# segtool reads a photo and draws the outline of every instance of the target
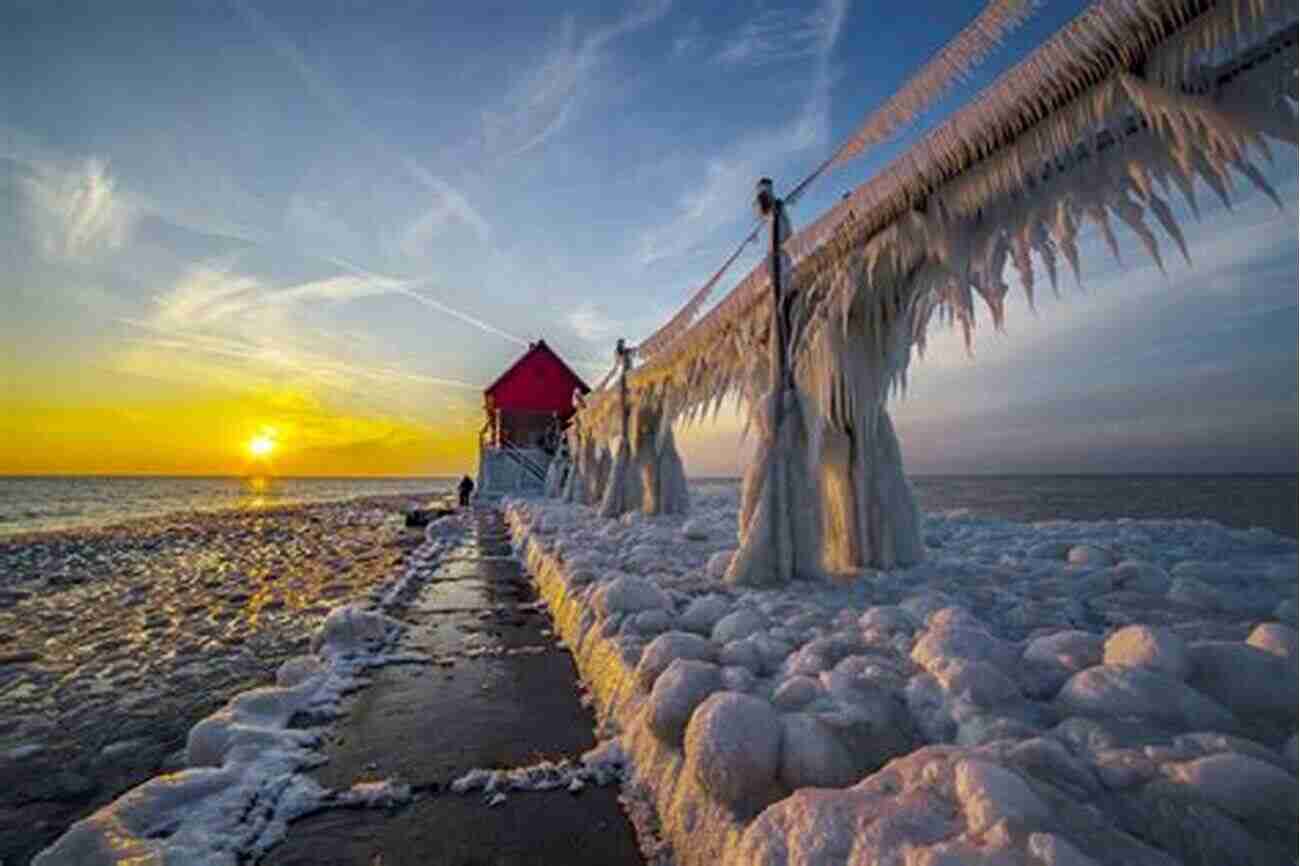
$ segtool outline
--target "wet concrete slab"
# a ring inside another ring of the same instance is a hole
[[[489,808],[481,794],[457,795],[446,791],[448,783],[474,767],[509,767],[578,755],[595,745],[592,713],[581,704],[572,657],[553,643],[546,614],[538,611],[532,587],[518,562],[505,557],[510,547],[499,512],[477,511],[477,528],[443,563],[400,617],[409,624],[404,646],[438,658],[434,666],[384,668],[376,672],[371,685],[356,694],[323,749],[330,761],[312,773],[321,783],[335,788],[387,777],[412,784],[420,792],[413,803],[397,810],[331,810],[293,823],[287,839],[258,862],[280,866],[364,866],[412,864],[637,864],[642,862],[631,826],[617,803],[618,788],[587,788],[577,795],[561,791],[510,794],[504,803]]]

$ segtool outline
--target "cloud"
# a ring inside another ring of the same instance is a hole
[[[223,324],[255,311],[313,301],[344,302],[371,296],[401,292],[405,286],[404,282],[391,278],[368,274],[344,274],[275,288],[252,276],[234,273],[227,269],[205,264],[190,268],[173,288],[155,298],[155,309],[148,321],[162,330],[183,330]]]
[[[507,95],[503,106],[496,110],[484,110],[481,115],[482,149],[492,158],[514,158],[539,146],[563,128],[572,117],[578,100],[601,61],[605,47],[617,38],[645,27],[659,20],[670,9],[670,0],[658,0],[640,5],[608,27],[594,31],[579,40],[573,18],[567,18],[561,26],[559,37],[538,66],[527,73]]]
[[[461,221],[473,229],[482,243],[489,242],[491,232],[489,224],[464,194],[444,178],[437,176],[408,154],[391,145],[377,130],[360,119],[340,89],[333,85],[323,73],[309,62],[296,44],[276,28],[257,10],[245,0],[233,0],[234,4],[254,31],[265,41],[272,51],[294,70],[307,90],[362,141],[371,147],[383,163],[396,162],[433,195],[434,200],[428,211],[413,224],[414,238],[410,243],[416,244],[427,235],[430,240],[436,229],[453,219]]]
[[[62,168],[48,162],[29,162],[30,174],[20,179],[20,185],[26,194],[30,214],[42,251],[51,258],[60,259],[82,258],[101,251],[116,249],[124,245],[139,212],[121,192],[105,161],[92,157],[71,168]]]
[[[788,9],[763,9],[753,18],[745,22],[724,44],[714,57],[714,61],[719,64],[758,66],[799,61],[806,58],[823,58],[837,39],[847,5],[847,0],[835,0],[821,5],[810,14]]]
[[[399,246],[404,253],[414,258],[427,255],[430,244],[447,228],[458,223],[470,228],[481,243],[488,244],[491,240],[492,232],[490,224],[462,193],[412,160],[408,160],[407,170],[423,183],[432,195],[432,200],[428,208],[401,233]]]
[[[590,301],[585,301],[566,316],[567,323],[580,338],[590,341],[597,341],[602,340],[616,333],[620,328],[622,324],[607,317],[602,310]]]
[[[830,92],[833,81],[830,62],[846,13],[847,0],[829,0],[801,20],[795,29],[799,51],[789,56],[812,59],[811,85],[806,100],[792,120],[779,129],[745,135],[723,153],[706,160],[704,178],[679,196],[672,220],[642,232],[638,238],[636,256],[643,266],[691,253],[710,240],[708,236],[747,214],[754,183],[761,175],[770,174],[774,165],[793,154],[828,145],[829,131]],[[762,14],[756,21],[767,21]],[[736,54],[742,50],[737,41]],[[766,24],[756,32],[765,32]]]

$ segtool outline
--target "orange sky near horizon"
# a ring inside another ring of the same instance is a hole
[[[476,438],[468,418],[455,418],[442,425],[377,415],[353,414],[323,406],[287,410],[253,399],[199,397],[185,401],[102,401],[90,403],[25,402],[3,404],[5,435],[0,436],[0,475],[84,474],[89,475],[210,475],[349,476],[454,475],[471,469],[476,461]],[[250,442],[268,434],[275,446],[262,458],[250,453]]]

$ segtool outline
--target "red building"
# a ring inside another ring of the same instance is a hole
[[[484,391],[486,421],[482,433],[482,444],[489,447],[498,447],[508,444],[521,448],[540,448],[552,452],[558,442],[558,433],[574,413],[572,399],[575,388],[585,395],[590,389],[543,340],[539,340]]]

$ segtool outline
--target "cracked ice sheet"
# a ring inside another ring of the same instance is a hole
[[[911,568],[861,574],[847,582],[795,585],[784,591],[735,591],[717,581],[735,544],[736,490],[696,484],[690,517],[599,519],[591,508],[545,500],[506,500],[513,535],[592,691],[603,726],[620,732],[637,782],[646,784],[680,862],[872,862],[871,837],[917,848],[908,864],[946,856],[1023,863],[1113,862],[1104,849],[1056,819],[1070,802],[1108,803],[1094,831],[1132,862],[1174,862],[1195,854],[1178,846],[1208,841],[1195,831],[1197,810],[1223,800],[1197,762],[1225,753],[1284,795],[1295,788],[1295,699],[1268,702],[1275,681],[1295,683],[1296,543],[1264,530],[1233,530],[1204,520],[1006,521],[959,510],[925,515],[926,562]],[[702,698],[718,690],[743,693],[767,705],[755,725],[779,725],[777,758],[771,767],[739,750],[725,772],[702,771],[691,750],[724,754],[726,745],[689,734]],[[1224,815],[1213,832],[1221,856],[1288,854],[1274,829],[1295,825],[1292,813]],[[1154,645],[1201,661],[1180,679],[1134,667],[1144,639],[1108,640],[1131,623],[1158,631]],[[766,809],[746,815],[721,802],[748,773]],[[836,815],[864,830],[817,854],[818,827]],[[1143,842],[1120,830],[1146,816],[1157,829]],[[1241,662],[1253,688],[1219,675]],[[1117,812],[1106,790],[1130,796],[1128,813]],[[1176,785],[1184,806],[1168,807],[1169,785]]]

